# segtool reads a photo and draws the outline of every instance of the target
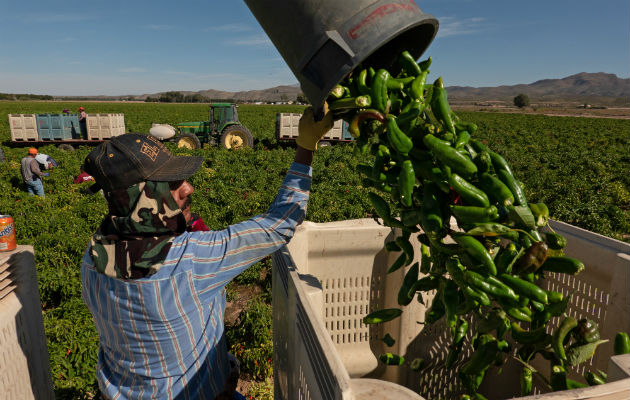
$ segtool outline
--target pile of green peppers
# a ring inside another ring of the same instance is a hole
[[[358,165],[365,187],[371,188],[369,197],[376,214],[386,226],[399,229],[402,234],[386,245],[387,250],[401,252],[387,273],[409,266],[398,293],[398,304],[406,306],[415,298],[421,303],[427,295],[435,294],[421,323],[434,324],[444,318],[452,339],[445,362],[448,368],[454,367],[466,342],[475,350],[469,359],[460,361],[457,375],[467,397],[484,398],[477,391],[488,369],[493,365],[500,365],[510,356],[522,362],[521,395],[532,393],[532,376],[539,373],[529,363],[539,353],[552,364],[552,376],[542,378],[553,391],[578,385],[566,377],[566,368],[589,359],[601,341],[594,321],[578,321],[568,316],[552,334],[547,333],[547,324],[552,317],[563,317],[570,296],[541,288],[537,283],[549,272],[575,275],[584,269],[583,262],[563,255],[566,239],[548,226],[549,212],[544,203],[529,203],[508,162],[487,144],[475,139],[476,125],[461,120],[450,107],[441,77],[430,84],[427,80],[432,58],[417,63],[407,51],[400,53],[395,75],[387,70],[360,66],[331,92],[327,101],[332,112],[349,123],[349,130],[356,140],[355,152],[373,155],[373,162]],[[366,324],[386,322],[400,315],[401,309],[383,309],[371,313],[363,319]],[[401,365],[406,361],[400,355],[385,353],[379,359],[386,364]],[[417,359],[410,363],[414,370],[419,370],[431,363]],[[410,243],[411,235],[416,235],[421,245],[417,249]],[[421,263],[413,263],[415,251],[420,251]],[[576,332],[573,341],[567,341],[570,332]],[[450,224],[453,217],[457,226]]]

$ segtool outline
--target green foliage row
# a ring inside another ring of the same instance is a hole
[[[52,375],[58,399],[90,398],[97,391],[94,376],[98,338],[88,311],[82,303],[79,264],[90,237],[108,210],[102,195],[84,195],[81,186],[71,183],[91,147],[79,147],[73,152],[64,152],[52,144],[40,147],[40,151],[53,157],[60,164],[44,181],[46,198],[29,197],[22,188],[19,160],[26,154],[26,147],[11,146],[7,114],[32,113],[59,113],[65,108],[74,110],[83,105],[88,113],[124,113],[127,131],[148,132],[152,122],[175,125],[184,121],[202,121],[208,118],[208,104],[35,102],[4,102],[0,103],[0,140],[7,162],[0,164],[0,214],[11,214],[15,218],[18,243],[34,245]],[[461,118],[478,124],[477,137],[486,141],[510,162],[518,179],[524,183],[528,200],[545,202],[549,206],[552,218],[628,242],[630,189],[629,120],[619,120],[457,112]],[[211,229],[219,229],[265,211],[271,202],[294,155],[294,144],[278,143],[275,137],[275,114],[279,112],[302,112],[303,106],[242,105],[239,109],[239,117],[255,137],[255,148],[235,152],[213,147],[192,151],[171,148],[175,153],[203,155],[205,161],[200,169],[190,180],[195,188],[192,207]],[[315,158],[312,192],[306,219],[316,222],[361,218],[371,215],[372,210],[355,165],[364,159],[353,155],[353,145],[341,144],[319,150]],[[250,345],[238,325],[231,334],[233,346],[243,344],[248,357],[243,368],[264,378],[270,371],[256,370],[256,363],[267,362],[271,340],[267,335],[263,345]],[[250,313],[264,328],[269,312],[258,303]],[[243,284],[256,282],[255,275],[239,277]],[[270,304],[268,286],[261,304]]]

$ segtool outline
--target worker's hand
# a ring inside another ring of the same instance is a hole
[[[334,122],[332,112],[329,111],[327,103],[324,103],[324,117],[319,121],[314,121],[314,114],[312,106],[307,108],[300,119],[298,129],[299,133],[296,140],[297,144],[305,149],[313,151],[317,150],[317,144],[321,139],[333,126]]]

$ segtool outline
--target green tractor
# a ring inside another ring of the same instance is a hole
[[[253,148],[253,137],[250,131],[245,126],[241,124],[238,118],[237,105],[232,103],[215,103],[210,104],[209,121],[193,122],[186,122],[178,123],[175,129],[169,125],[154,124],[150,131],[151,134],[161,140],[167,139],[176,142],[178,147],[183,147],[191,149],[200,149],[205,142],[212,145],[217,144],[217,140],[220,145],[227,149],[237,149],[247,147]],[[177,135],[174,134],[176,129]]]

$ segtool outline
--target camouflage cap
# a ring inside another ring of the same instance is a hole
[[[150,135],[138,133],[127,133],[113,138],[106,142],[100,144],[86,156],[83,167],[85,171],[94,177],[97,184],[106,191],[111,191],[126,188],[130,186],[147,180],[167,182],[184,180],[191,176],[201,165],[204,157],[194,156],[175,156],[156,138]]]

